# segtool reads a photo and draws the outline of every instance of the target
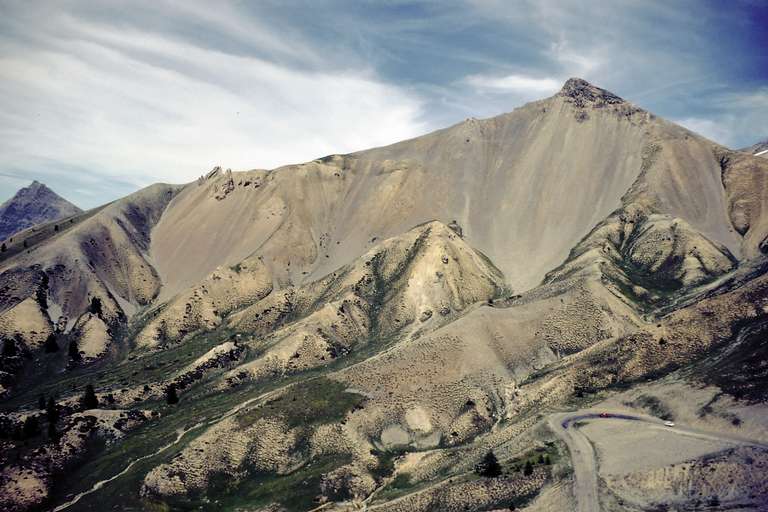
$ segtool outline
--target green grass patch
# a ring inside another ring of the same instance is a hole
[[[313,461],[287,475],[278,475],[247,471],[246,479],[235,481],[230,477],[225,475],[214,476],[207,491],[191,500],[177,500],[153,503],[157,507],[168,507],[167,510],[190,511],[220,511],[252,509],[276,503],[281,505],[289,511],[305,511],[320,505],[315,499],[321,494],[320,485],[323,475],[351,461],[348,456],[328,456]]]
[[[261,418],[275,416],[283,418],[286,422],[289,428],[301,427],[330,423],[342,420],[348,412],[357,406],[361,405],[366,398],[359,394],[347,392],[345,384],[323,377],[317,377],[306,381],[297,382],[278,397],[269,401],[262,405],[238,414],[237,421],[242,426],[250,425]]]
[[[559,462],[562,457],[562,454],[556,442],[548,441],[543,445],[526,451],[518,456],[501,463],[503,473],[508,475],[514,472],[523,472],[527,463],[534,467],[538,465],[551,466]]]

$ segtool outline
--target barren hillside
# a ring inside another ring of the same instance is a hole
[[[1,405],[0,505],[9,510],[102,510],[108,508],[175,510],[489,510],[527,506],[532,510],[647,510],[672,504],[688,510],[701,504],[758,510],[768,502],[765,487],[744,468],[765,462],[765,329],[768,307],[765,272],[768,267],[768,159],[727,149],[582,80],[569,79],[558,94],[490,119],[473,120],[393,145],[276,169],[234,172],[217,168],[186,186],[154,185],[103,207],[19,233],[0,257]],[[663,439],[679,452],[651,451],[628,466],[615,446],[625,430],[641,439],[675,416],[685,423]],[[712,485],[706,471],[736,475],[728,485]],[[685,436],[708,440],[706,445],[680,441]],[[699,397],[695,411],[682,394]],[[487,472],[492,451],[500,465]],[[623,430],[617,420],[639,422]]]

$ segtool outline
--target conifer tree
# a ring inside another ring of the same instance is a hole
[[[59,348],[58,344],[56,340],[56,335],[53,333],[49,334],[44,343],[44,351],[47,353],[53,353],[58,352]]]
[[[166,390],[166,399],[168,404],[177,404],[179,401],[177,393],[175,384],[170,384]]]
[[[481,462],[477,464],[475,471],[481,476],[489,478],[495,478],[501,475],[502,469],[493,451],[489,451],[484,457]]]
[[[533,472],[533,466],[530,461],[529,459],[525,464],[523,474],[526,476],[530,476]]]
[[[99,404],[98,399],[95,393],[94,388],[91,384],[88,384],[85,389],[85,393],[82,399],[82,403],[85,409],[93,409],[97,408]]]

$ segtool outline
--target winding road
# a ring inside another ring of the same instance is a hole
[[[638,414],[629,414],[621,412],[601,411],[588,409],[574,412],[552,414],[548,419],[549,426],[566,444],[569,450],[573,464],[575,481],[574,488],[578,512],[595,512],[601,510],[598,495],[598,468],[594,448],[588,437],[575,426],[576,422],[601,421],[629,421],[646,423],[668,429],[676,434],[703,439],[728,443],[738,446],[753,446],[768,448],[767,444],[757,441],[737,436],[714,433],[698,429],[676,425],[672,427],[666,426],[664,421],[655,417]]]

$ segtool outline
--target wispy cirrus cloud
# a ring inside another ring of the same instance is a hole
[[[0,148],[6,163],[0,170],[0,199],[10,196],[25,180],[39,179],[85,207],[107,201],[154,181],[188,182],[213,165],[237,168],[268,167],[389,143],[453,123],[466,117],[490,117],[556,92],[567,78],[579,75],[666,118],[678,120],[718,142],[738,148],[766,135],[768,68],[767,6],[748,0],[734,0],[726,10],[715,0],[645,1],[619,0],[588,9],[580,0],[476,0],[348,2],[342,0],[277,2],[142,0],[98,3],[75,0],[42,2],[4,2],[0,26]]]
[[[41,179],[83,205],[90,207],[156,181],[187,182],[216,164],[239,169],[258,167],[271,168],[284,164],[304,161],[335,152],[346,152],[397,141],[426,131],[419,95],[382,79],[371,67],[344,67],[330,59],[324,67],[315,50],[302,53],[300,44],[291,50],[277,35],[265,42],[266,36],[248,41],[290,61],[264,59],[251,51],[236,52],[192,42],[171,32],[151,32],[129,25],[112,24],[53,10],[47,23],[41,23],[33,39],[16,38],[0,33],[0,150],[17,176],[27,169],[31,178]],[[101,188],[106,194],[101,197],[76,192],[94,188],[83,173],[71,171],[74,167],[90,170],[115,186]],[[213,22],[230,30],[240,22],[208,10],[214,13]],[[209,22],[206,13],[192,13]]]
[[[701,116],[688,117],[674,120],[678,123],[717,142],[732,148],[739,148],[748,146],[757,141],[768,140],[768,87],[760,87],[742,91],[732,91],[713,94],[707,98],[708,102],[707,109]],[[749,139],[739,137],[739,134],[746,132],[752,134]]]

